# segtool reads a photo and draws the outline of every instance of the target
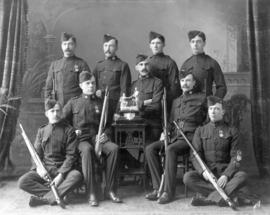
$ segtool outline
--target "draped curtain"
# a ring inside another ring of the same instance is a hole
[[[270,2],[267,0],[247,0],[247,24],[248,42],[251,77],[251,90],[252,112],[253,141],[255,151],[255,155],[261,176],[269,175],[270,167],[270,128],[269,124],[270,116],[269,112],[270,110],[270,42]]]
[[[7,165],[10,166],[12,164],[9,158],[9,152],[11,143],[15,135],[16,127],[20,104],[21,103],[20,96],[22,79],[25,69],[27,37],[27,4],[26,0],[0,0],[0,81],[1,85],[0,92],[0,171]]]

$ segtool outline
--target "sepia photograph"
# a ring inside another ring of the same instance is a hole
[[[270,0],[0,0],[0,215],[33,215],[37,214],[76,215],[155,215],[262,214],[270,214],[270,113],[270,7]]]

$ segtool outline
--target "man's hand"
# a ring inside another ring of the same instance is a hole
[[[49,179],[45,177],[47,177],[47,171],[42,168],[37,167],[36,170],[36,171],[40,177],[44,179],[44,180],[48,180]]]
[[[101,90],[97,90],[96,92],[96,96],[100,98],[102,97],[102,91]]]
[[[204,171],[202,175],[203,175],[203,178],[207,181],[209,181],[206,171]]]
[[[82,131],[80,130],[75,130],[76,135],[79,137],[82,133]]]
[[[57,187],[61,184],[64,179],[63,175],[64,174],[60,173],[53,179],[52,183]]]
[[[149,100],[144,100],[143,104],[144,102],[144,106],[146,106],[152,103],[152,99],[147,99]]]
[[[109,140],[108,136],[104,133],[103,132],[100,136],[100,141],[99,139],[100,144],[102,144],[108,141]],[[98,139],[97,141],[98,136],[96,134],[96,140],[95,140],[97,143]]]
[[[162,132],[160,137],[160,141],[166,140],[165,139],[165,137],[164,132]]]
[[[217,184],[222,188],[224,188],[226,185],[228,181],[228,177],[224,175],[223,175],[218,179]]]

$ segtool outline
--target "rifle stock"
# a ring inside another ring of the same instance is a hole
[[[208,178],[210,182],[221,196],[233,210],[236,210],[236,206],[235,205],[224,191],[217,183],[217,179],[211,171],[206,165],[199,155],[194,147],[187,138],[183,132],[179,127],[177,123],[174,120],[173,124],[174,123],[177,129],[188,144],[191,149],[194,156],[203,170],[205,172],[206,172]]]
[[[105,124],[104,122],[105,122],[107,106],[108,103],[109,93],[108,85],[105,90],[105,94],[103,104],[101,116],[100,121],[97,137],[97,140],[95,146],[95,151],[98,158],[100,158],[101,154],[101,149],[100,138],[104,128]]]
[[[164,86],[163,98],[162,103],[163,101],[163,126],[164,140],[164,144],[165,154],[168,146],[168,136],[167,113],[167,103],[166,98],[167,100],[166,93],[166,89]],[[157,196],[160,197],[164,186],[165,175],[165,171],[163,170],[163,173],[161,177],[161,180]],[[165,168],[165,161],[166,153],[162,158],[162,163],[163,169],[166,169]]]
[[[31,156],[33,160],[36,165],[36,167],[40,169],[44,172],[46,172],[46,179],[49,183],[52,191],[55,197],[55,199],[58,205],[60,205],[60,207],[65,208],[65,206],[58,193],[57,189],[52,181],[52,180],[47,170],[43,164],[34,147],[27,136],[21,123],[19,123],[19,128],[20,126],[22,136],[25,142]]]

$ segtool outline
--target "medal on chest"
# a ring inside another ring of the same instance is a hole
[[[101,113],[100,112],[98,105],[95,105],[95,113],[97,114]]]
[[[79,72],[79,67],[76,63],[74,66],[74,70],[75,72]]]
[[[222,138],[224,137],[224,133],[223,130],[219,130],[219,137]]]
[[[242,151],[241,150],[237,150],[237,154],[236,159],[239,163],[242,159]]]

